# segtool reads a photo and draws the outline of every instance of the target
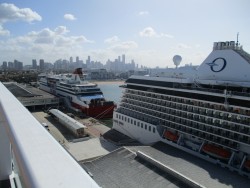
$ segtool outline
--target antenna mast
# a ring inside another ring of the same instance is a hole
[[[238,43],[239,31],[237,34],[237,39],[236,46],[238,46],[240,44]]]

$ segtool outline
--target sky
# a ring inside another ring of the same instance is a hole
[[[101,61],[104,65],[109,58],[112,61],[123,54],[126,54],[126,63],[130,63],[132,59],[140,66],[155,67],[174,67],[173,60],[173,56],[179,54],[182,58],[181,65],[189,64],[198,65],[207,57],[212,50],[213,42],[224,41],[236,41],[237,34],[239,31],[239,42],[248,53],[250,53],[250,0],[70,0],[43,0],[39,1],[31,0],[8,0],[4,1],[0,0],[0,65],[5,61],[14,61],[15,59],[21,61],[26,65],[32,63],[32,59],[43,59],[47,62],[53,63],[59,59],[68,59],[72,56],[75,60],[76,56],[85,61],[89,55],[93,61]]]

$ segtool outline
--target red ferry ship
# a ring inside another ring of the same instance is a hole
[[[93,83],[87,82],[84,78],[81,68],[77,68],[73,74],[48,75],[41,76],[39,81],[40,85],[40,89],[48,92],[65,99],[66,103],[70,105],[75,108],[80,109],[85,115],[99,119],[108,118],[112,118],[114,109],[116,105],[113,101],[107,101],[104,97],[103,93],[97,85]]]

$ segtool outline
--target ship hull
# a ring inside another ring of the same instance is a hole
[[[124,92],[117,109],[115,110],[113,118],[113,128],[144,144],[152,144],[156,142],[161,141],[193,154],[211,162],[225,166],[245,174],[242,168],[249,169],[248,162],[243,165],[245,158],[249,160],[250,156],[250,84],[250,77],[247,77],[250,66],[250,55],[246,52],[233,41],[227,42],[215,42],[213,50],[198,68],[192,67],[183,67],[161,72],[157,71],[149,76],[142,76],[134,75],[127,79]],[[238,74],[231,74],[236,71]],[[249,178],[250,174],[246,174]]]
[[[105,119],[112,118],[114,109],[117,106],[112,102],[104,102],[104,104],[102,105],[87,105],[80,101],[79,101],[75,95],[60,91],[44,85],[40,85],[40,89],[52,94],[56,96],[62,97],[71,98],[71,100],[70,102],[73,107],[77,109],[80,109],[84,115],[85,114],[87,116],[99,119]]]
[[[113,111],[116,106],[114,104],[110,105],[102,105],[89,107],[85,107],[75,103],[72,103],[72,106],[78,109],[79,109],[85,114],[90,117],[92,117],[98,119],[105,119],[112,118],[113,116]]]

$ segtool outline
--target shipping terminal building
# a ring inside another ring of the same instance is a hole
[[[58,106],[59,104],[59,98],[54,96],[55,95],[50,94],[39,89],[28,85],[21,84],[14,82],[5,82],[4,85],[23,105],[29,109],[35,109],[41,107],[43,108],[47,108],[51,106]]]

